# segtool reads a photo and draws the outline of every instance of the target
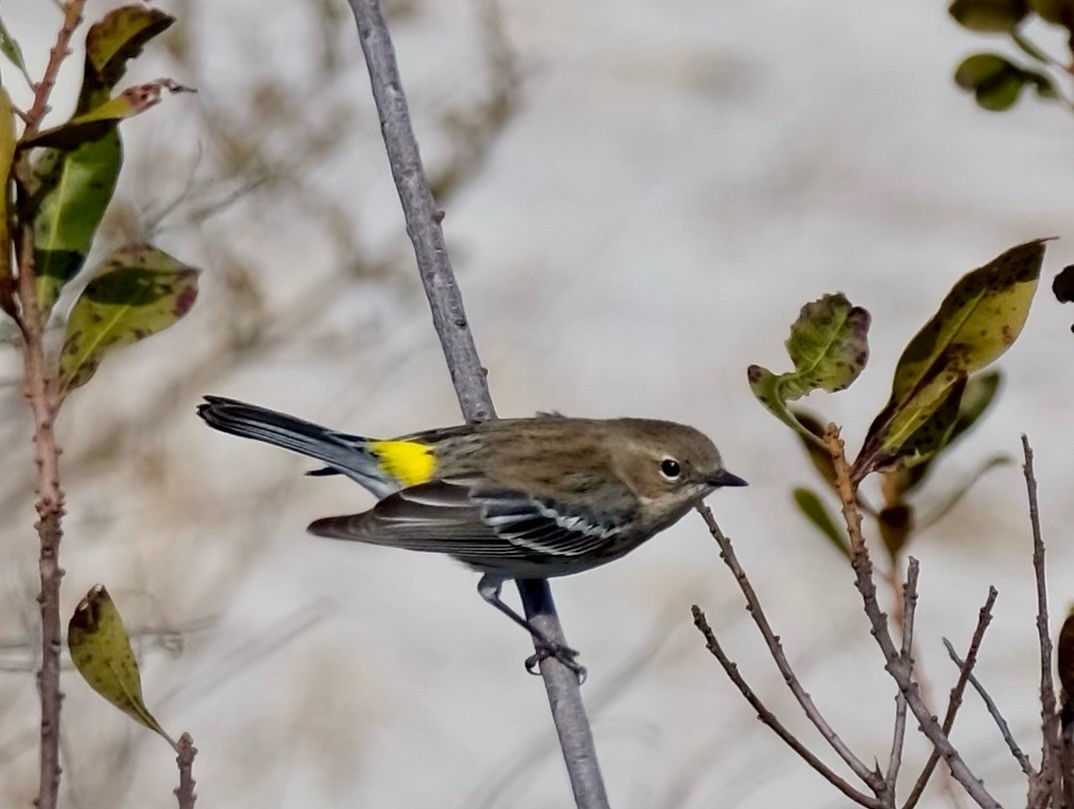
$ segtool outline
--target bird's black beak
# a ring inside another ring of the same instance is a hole
[[[725,470],[721,470],[708,478],[708,483],[715,487],[740,487],[748,485],[747,481]]]

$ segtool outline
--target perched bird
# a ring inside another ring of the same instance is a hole
[[[533,635],[544,655],[553,654],[581,675],[575,651],[555,643],[500,599],[505,580],[571,575],[618,559],[684,516],[695,504],[719,487],[747,485],[745,481],[724,469],[716,446],[697,429],[672,422],[629,418],[606,420],[570,418],[554,414],[532,418],[496,420],[427,431],[384,440],[343,433],[261,407],[209,395],[197,411],[207,425],[224,432],[276,445],[321,461],[328,467],[309,474],[345,474],[375,495],[379,502],[365,513],[316,520],[307,529],[315,535],[449,555],[483,574],[478,585],[479,595]]]

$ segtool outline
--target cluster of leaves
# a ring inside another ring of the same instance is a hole
[[[961,26],[976,33],[1005,36],[1031,61],[1032,67],[1019,64],[1007,56],[993,52],[976,53],[964,59],[955,72],[954,79],[962,89],[973,93],[978,106],[991,111],[1005,111],[1018,100],[1024,88],[1033,88],[1040,99],[1070,101],[1062,96],[1051,72],[1069,76],[1074,69],[1074,63],[1063,63],[1032,42],[1023,31],[1024,26],[1036,20],[1065,29],[1074,54],[1074,0],[953,0],[949,7],[949,13]]]
[[[90,381],[109,350],[139,341],[174,324],[189,311],[197,295],[198,271],[150,244],[128,244],[115,250],[92,269],[83,272],[100,224],[110,203],[124,161],[119,123],[159,103],[162,92],[186,89],[166,79],[116,91],[130,60],[175,21],[170,15],[140,4],[114,9],[86,31],[83,79],[75,110],[66,122],[39,131],[34,117],[15,109],[6,88],[0,85],[0,165],[7,183],[0,199],[0,307],[28,334],[39,334],[51,317],[64,287],[81,275],[90,278],[66,315],[65,334],[58,352],[47,356],[46,395],[54,416],[72,391]],[[103,586],[95,586],[71,618],[68,640],[74,663],[90,685],[122,710],[165,737],[178,750],[142,704],[138,670],[122,621]],[[21,48],[0,23],[0,51],[26,76]],[[17,120],[34,121],[16,138]]]
[[[1045,246],[1041,239],[1011,249],[960,279],[940,304],[940,308],[907,345],[896,366],[890,399],[873,421],[851,470],[856,484],[875,472],[880,475],[884,505],[877,510],[861,499],[862,510],[876,518],[884,545],[895,562],[913,534],[916,519],[909,497],[922,485],[939,455],[973,427],[993,402],[1002,380],[998,372],[983,370],[1008,349],[1022,331],[1038,284]],[[820,439],[825,429],[822,421],[804,411],[790,408],[789,402],[818,389],[834,392],[846,388],[860,375],[868,359],[869,312],[853,305],[841,294],[832,294],[804,306],[785,343],[795,370],[778,375],[758,366],[750,366],[748,376],[753,393],[764,406],[797,432],[819,475],[830,488],[836,484],[831,455]],[[847,540],[817,493],[802,487],[794,491],[795,502],[813,525],[843,553],[848,553]],[[988,461],[925,522],[938,520],[986,470],[1007,459],[998,456]]]
[[[99,226],[113,194],[124,159],[118,123],[158,103],[163,89],[184,89],[165,79],[115,92],[130,60],[138,55],[147,42],[167,29],[175,18],[143,5],[117,8],[87,30],[84,77],[74,114],[63,124],[14,140],[16,114],[7,91],[0,86],[0,160],[16,183],[17,192],[14,217],[31,225],[36,301],[40,323],[48,320],[63,288],[83,271]],[[92,279],[68,313],[65,338],[57,363],[53,394],[59,402],[71,391],[89,381],[108,349],[141,340],[172,325],[189,311],[197,294],[197,272],[150,244],[122,246],[87,273]],[[20,317],[12,296],[16,281],[9,261],[0,264],[0,305],[14,318]],[[16,46],[4,50],[21,68],[21,50]],[[21,159],[30,154],[29,170],[19,173]],[[6,224],[12,211],[0,218]],[[6,33],[0,40],[13,43]]]

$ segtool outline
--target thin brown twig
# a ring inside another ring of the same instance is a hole
[[[1005,742],[1025,775],[1033,778],[1036,774],[1027,756],[1020,748],[1014,738],[1009,725],[991,696],[975,674],[969,673],[968,680],[985,704],[986,708],[998,727]],[[953,646],[947,638],[943,638],[943,642],[953,662],[961,668],[965,665],[963,661],[958,655]]]
[[[722,559],[732,572],[747,602],[747,610],[758,627],[780,672],[792,693],[807,716],[831,747],[859,778],[875,792],[881,793],[885,787],[883,776],[877,771],[870,770],[849,748],[841,738],[831,727],[801,684],[790,665],[782,646],[781,640],[773,631],[750,581],[737,559],[730,541],[721,531],[708,507],[699,503],[696,509],[705,521],[711,534],[719,546]]]
[[[48,61],[42,79],[34,85],[34,96],[32,105],[24,115],[25,128],[22,138],[26,139],[36,134],[45,116],[49,110],[48,101],[55,84],[60,68],[67,57],[71,54],[70,43],[74,32],[80,25],[86,0],[67,0],[63,7],[64,18],[55,43],[50,51]]]
[[[692,612],[694,623],[706,640],[706,647],[719,662],[732,682],[756,711],[759,720],[773,730],[777,736],[804,760],[811,767],[849,798],[855,802],[870,809],[879,809],[882,805],[879,801],[857,790],[827,766],[787,729],[763,703],[742,676],[736,664],[729,658],[720,645],[703,612],[697,605],[692,605]]]
[[[23,205],[17,213],[19,231],[16,239],[18,266],[17,294],[18,298],[17,322],[23,338],[24,392],[33,413],[36,475],[36,527],[40,543],[39,561],[42,661],[37,680],[41,710],[39,752],[39,787],[36,802],[37,809],[53,809],[57,806],[61,772],[60,745],[60,713],[63,696],[60,687],[61,620],[60,611],[60,585],[63,574],[59,561],[64,499],[59,470],[59,449],[54,432],[56,403],[53,397],[44,343],[44,322],[37,302],[32,223]],[[34,86],[34,101],[27,114],[23,140],[37,132],[48,109],[48,100],[60,68],[70,51],[70,39],[81,21],[85,0],[68,0],[64,7],[64,19],[41,80]],[[24,153],[17,162],[16,175],[25,181],[31,169],[29,154]]]
[[[920,729],[944,759],[954,777],[976,803],[984,809],[1003,809],[970,769],[922,698],[907,661],[902,660],[892,638],[886,616],[879,606],[871,561],[862,531],[861,516],[856,504],[856,489],[845,454],[845,450],[837,425],[831,424],[825,434],[824,443],[831,453],[836,474],[837,489],[842,505],[842,511],[851,543],[851,560],[857,588],[862,599],[864,609],[872,628],[871,632],[885,658],[885,668],[895,681],[920,725]]]
[[[194,809],[197,796],[195,792],[196,782],[192,774],[192,768],[197,751],[190,734],[184,732],[174,746],[177,754],[176,760],[179,772],[179,786],[173,791],[177,798],[179,809]]]
[[[902,635],[900,654],[902,658],[908,660],[912,670],[913,664],[913,630],[918,598],[917,587],[920,567],[917,558],[910,557],[908,562],[907,577],[903,586]],[[900,691],[896,695],[896,709],[892,744],[886,778],[889,793],[894,796],[899,771],[902,762],[906,728],[907,706],[905,698]]]
[[[1037,608],[1036,625],[1038,632],[1040,652],[1040,691],[1042,730],[1042,759],[1040,776],[1052,794],[1052,807],[1060,807],[1063,801],[1062,778],[1059,771],[1061,755],[1060,731],[1056,697],[1052,674],[1052,642],[1050,637],[1045,560],[1045,550],[1040,524],[1037,485],[1033,463],[1033,451],[1025,434],[1021,438],[1024,457],[1023,470],[1026,484],[1033,541],[1033,564],[1037,594]]]
[[[980,647],[986,630],[992,618],[992,611],[998,592],[994,587],[990,587],[986,602],[979,611],[978,622],[970,642],[965,661],[957,660],[960,669],[959,676],[950,693],[947,707],[942,725],[943,732],[947,737],[951,733],[957,714],[962,704],[966,685],[974,681],[972,671],[976,663]],[[902,809],[913,809],[919,801],[931,778],[940,757],[938,750],[934,747],[911,791]],[[949,651],[954,655],[953,647],[944,639]]]

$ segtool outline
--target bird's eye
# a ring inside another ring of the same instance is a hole
[[[675,479],[679,477],[681,473],[681,466],[677,461],[671,458],[665,458],[661,463],[660,469],[663,475],[669,479]]]

